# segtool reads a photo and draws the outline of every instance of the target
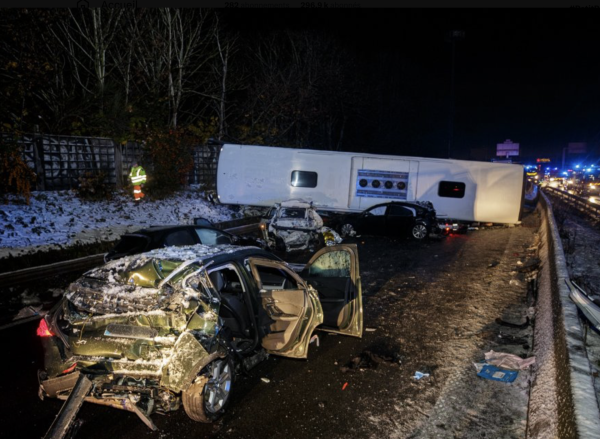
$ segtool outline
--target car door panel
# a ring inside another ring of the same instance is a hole
[[[263,338],[262,343],[263,347],[269,351],[276,351],[284,349],[286,346],[291,344],[299,325],[298,322],[304,317],[305,311],[305,301],[304,292],[299,290],[261,290],[260,294],[260,298],[262,306],[268,316],[272,321],[269,334]]]
[[[259,313],[259,325],[264,333],[261,342],[263,347],[270,353],[295,358],[306,358],[310,337],[315,328],[322,323],[323,319],[322,309],[315,291],[311,289],[290,269],[280,262],[256,258],[249,258],[249,264],[254,278],[259,288],[259,296],[262,313]],[[276,276],[279,271],[281,277]]]
[[[309,262],[301,273],[302,278],[317,290],[324,314],[324,325],[319,329],[358,337],[362,337],[363,323],[362,297],[359,270],[357,246],[353,244],[345,244],[323,248],[318,251]]]
[[[388,207],[386,227],[388,235],[406,235],[411,229],[414,222],[414,215],[412,209],[401,206],[395,206],[393,205]]]
[[[370,235],[380,235],[384,233],[386,220],[385,213],[385,206],[376,206],[363,213],[361,216],[360,224],[358,228],[357,233]]]
[[[347,326],[348,320],[351,316],[349,309],[346,305],[350,300],[348,296],[351,289],[348,284],[351,280],[348,278],[333,277],[329,278],[310,279],[306,281],[317,290],[323,310],[324,318],[323,325],[331,327],[342,327]]]

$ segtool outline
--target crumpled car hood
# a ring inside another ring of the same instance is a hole
[[[144,254],[129,256],[109,262],[105,265],[86,272],[83,276],[71,285],[64,296],[80,310],[95,314],[146,312],[171,309],[180,304],[186,304],[190,298],[204,300],[198,293],[188,288],[184,290],[177,284],[189,273],[200,269],[202,262],[189,263],[208,257],[212,254],[239,250],[240,246],[228,246],[210,247],[198,245],[192,246],[157,249]]]

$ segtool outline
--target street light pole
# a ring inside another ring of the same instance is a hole
[[[461,30],[453,30],[448,33],[448,39],[451,44],[452,57],[451,66],[450,102],[448,128],[448,158],[451,158],[452,154],[452,149],[454,125],[455,89],[455,50],[456,42],[465,38],[465,32]]]

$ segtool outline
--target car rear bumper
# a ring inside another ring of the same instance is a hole
[[[75,386],[80,374],[79,370],[65,375],[45,379],[43,378],[44,372],[39,372],[38,377],[40,390],[40,394],[53,398],[57,398],[62,393],[67,393]]]

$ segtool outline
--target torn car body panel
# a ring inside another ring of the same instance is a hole
[[[234,368],[230,364],[234,359],[247,368],[267,357],[265,352],[295,358],[306,358],[310,339],[315,329],[325,324],[329,330],[359,337],[362,332],[362,310],[356,246],[336,246],[324,248],[306,267],[307,281],[286,263],[267,251],[254,247],[219,246],[213,247],[199,245],[158,250],[109,262],[105,266],[89,271],[71,285],[61,301],[41,322],[38,330],[45,352],[45,369],[39,373],[40,394],[63,399],[67,399],[80,374],[88,375],[94,384],[84,401],[116,407],[135,412],[146,422],[154,411],[166,412],[176,410],[182,402],[188,414],[194,410],[191,392],[201,392],[204,385],[214,390],[215,380],[208,378],[219,369],[226,375]],[[192,419],[210,422],[204,414],[193,413]],[[333,307],[327,301],[333,298],[337,305]],[[323,285],[323,293],[316,286],[320,281]]]
[[[357,337],[361,337],[363,332],[363,317],[362,292],[358,258],[358,252],[356,244],[346,244],[333,247],[326,247],[318,251],[310,260],[301,273],[301,277],[318,291],[320,302],[323,308],[325,319],[321,330],[343,334]]]
[[[162,368],[162,375],[160,384],[170,390],[175,392],[179,392],[191,384],[198,373],[204,365],[208,364],[211,360],[223,355],[219,352],[209,354],[193,335],[189,332],[183,332],[176,342],[171,356]]]

